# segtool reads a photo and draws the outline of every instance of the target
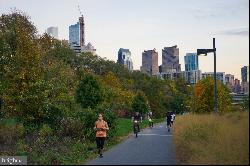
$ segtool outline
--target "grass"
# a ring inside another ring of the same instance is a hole
[[[249,112],[232,112],[222,115],[211,114],[203,115],[193,115],[195,114],[184,115],[176,117],[174,128],[174,141],[176,148],[176,154],[179,164],[189,164],[194,165],[198,164],[213,165],[219,165],[223,164],[228,165],[249,165]]]

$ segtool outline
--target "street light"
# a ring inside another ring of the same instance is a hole
[[[218,110],[218,105],[217,90],[217,85],[216,70],[216,53],[215,42],[215,38],[213,38],[213,49],[197,49],[197,56],[198,56],[202,55],[207,56],[207,53],[209,53],[213,52],[214,54],[214,110],[217,114]]]

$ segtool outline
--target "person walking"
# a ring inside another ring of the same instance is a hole
[[[173,125],[173,123],[175,119],[175,113],[173,112],[171,112],[171,128]]]
[[[94,129],[96,132],[96,141],[99,157],[102,158],[103,156],[102,152],[103,150],[105,139],[107,135],[107,130],[109,130],[109,128],[107,122],[103,120],[103,118],[102,114],[100,114],[98,115],[98,119],[95,123],[95,125]]]
[[[167,112],[166,116],[167,126],[168,132],[170,132],[171,122],[171,113],[169,112]]]

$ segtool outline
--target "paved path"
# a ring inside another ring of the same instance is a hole
[[[175,154],[174,149],[172,141],[172,133],[167,131],[166,127],[166,123],[162,123],[155,126],[151,130],[150,128],[142,130],[136,139],[134,135],[132,135],[125,141],[111,149],[103,153],[104,158],[97,158],[93,160],[87,162],[86,165],[176,165]]]

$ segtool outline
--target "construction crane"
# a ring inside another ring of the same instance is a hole
[[[79,6],[79,3],[78,5],[78,9],[81,16],[83,16]]]

